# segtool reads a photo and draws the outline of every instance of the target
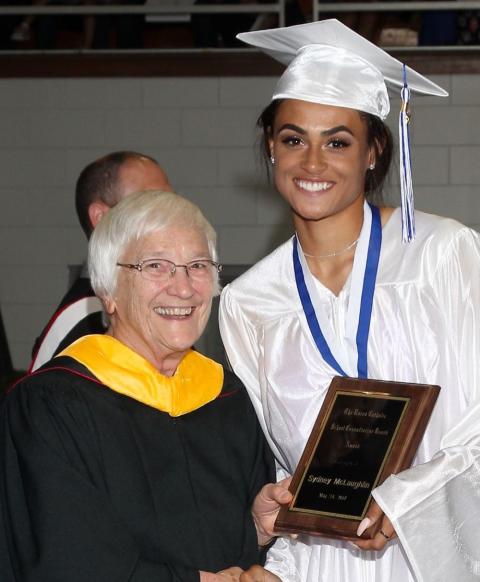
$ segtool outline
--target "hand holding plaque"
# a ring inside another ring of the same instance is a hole
[[[275,532],[300,532],[329,537],[347,539],[357,539],[356,532],[358,525],[365,515],[371,501],[371,491],[391,474],[404,470],[410,466],[426,427],[440,389],[438,386],[340,377],[335,377],[331,384],[291,483],[290,489],[294,497],[289,506],[281,509],[275,524]]]

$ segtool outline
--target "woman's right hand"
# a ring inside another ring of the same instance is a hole
[[[291,493],[288,489],[291,481],[291,476],[276,483],[270,483],[264,486],[257,495],[253,503],[252,510],[252,514],[257,532],[258,542],[260,546],[267,545],[275,535],[274,528],[275,521],[282,505],[286,505],[291,502],[293,497]]]
[[[247,570],[242,573],[240,577],[240,582],[281,582],[281,579],[277,576],[259,565],[254,565]]]
[[[215,573],[200,571],[200,582],[238,582],[243,571],[240,567],[231,567]]]

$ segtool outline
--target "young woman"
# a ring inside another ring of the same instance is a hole
[[[266,152],[270,159],[276,187],[291,208],[295,235],[223,291],[220,315],[222,335],[233,369],[243,379],[277,460],[279,479],[294,472],[331,380],[338,375],[441,385],[441,393],[414,462],[421,465],[388,480],[373,493],[386,515],[376,506],[359,527],[359,535],[373,522],[381,519],[381,528],[372,539],[352,543],[303,535],[295,540],[280,537],[270,552],[266,567],[285,581],[394,582],[458,579],[469,580],[480,562],[475,521],[480,514],[479,481],[480,405],[480,375],[476,362],[480,344],[480,235],[453,220],[417,212],[413,218],[407,210],[382,206],[378,196],[391,163],[392,141],[384,122],[390,108],[385,82],[402,86],[405,73],[411,89],[444,96],[442,89],[402,65],[336,21],[323,21],[300,26],[245,34],[242,38],[290,64],[279,82],[272,101],[260,118]],[[413,235],[412,242],[402,243],[401,224]],[[402,175],[407,196],[409,174]],[[441,547],[440,556],[431,549]]]

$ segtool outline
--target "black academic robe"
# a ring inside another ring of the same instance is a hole
[[[256,533],[250,511],[252,501],[262,485],[274,478],[272,460],[245,389],[237,377],[226,371],[224,385],[219,397],[195,411],[176,418],[113,391],[100,383],[80,364],[68,357],[59,357],[16,385],[5,398],[0,409],[0,581],[6,582],[128,582],[198,581],[198,570],[215,571],[235,565],[245,568],[259,561]]]

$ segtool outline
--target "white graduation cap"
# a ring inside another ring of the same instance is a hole
[[[278,82],[272,100],[288,98],[349,108],[373,114],[383,120],[387,117],[390,107],[387,86],[400,92],[403,101],[399,124],[400,140],[400,169],[401,179],[404,240],[410,240],[414,237],[413,193],[410,164],[407,108],[410,91],[437,96],[449,96],[444,89],[399,61],[337,20],[331,19],[294,26],[242,33],[236,36],[244,42],[260,49],[288,66]]]

